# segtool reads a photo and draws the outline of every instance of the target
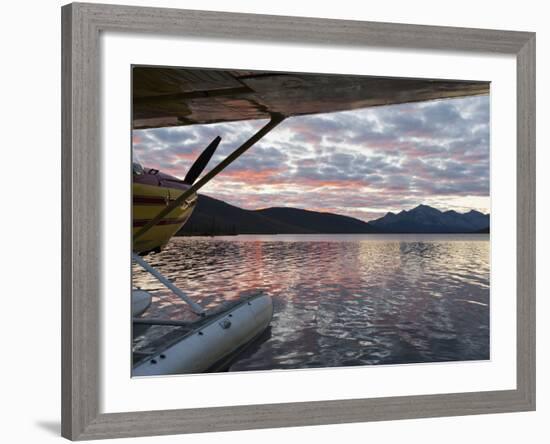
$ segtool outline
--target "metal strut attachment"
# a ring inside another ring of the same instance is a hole
[[[199,304],[190,299],[189,296],[171,282],[163,275],[157,270],[150,265],[141,257],[133,252],[132,259],[137,263],[178,296],[189,305],[194,313],[202,316],[206,313],[206,309]]]
[[[191,186],[179,196],[169,205],[162,210],[138,231],[133,235],[133,242],[142,236],[173,210],[184,203],[189,197],[195,193],[213,178],[239,157],[284,120],[285,116],[278,114],[272,114],[271,119],[268,123],[246,141],[238,148],[195,183]]]

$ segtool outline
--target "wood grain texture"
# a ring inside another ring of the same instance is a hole
[[[316,425],[448,416],[526,411],[531,409],[529,405],[521,400],[516,390],[495,392],[450,394],[330,401],[325,401],[226,407],[106,414],[101,415],[96,422],[90,425],[79,439],[95,439],[173,434],[180,433],[193,433]]]
[[[535,298],[536,288],[536,168],[535,118],[536,106],[535,36],[533,33],[517,55],[517,329],[517,369],[518,391],[524,395],[527,402],[535,409],[536,359],[536,302]]]
[[[98,417],[99,353],[100,229],[100,185],[99,109],[98,105],[99,91],[98,34],[86,12],[77,6],[68,5],[62,9],[63,70],[62,87],[63,92],[62,145],[63,170],[62,185],[62,326],[62,387],[62,435],[76,438]]]
[[[535,406],[535,38],[533,33],[305,18],[76,3],[62,8],[62,18],[62,295],[62,435],[70,439],[90,439],[280,427],[533,410]],[[123,413],[99,413],[100,279],[101,228],[100,223],[100,197],[99,32],[106,31],[148,33],[261,41],[273,40],[292,43],[340,46],[364,46],[513,54],[517,56],[518,113],[517,296],[517,357],[517,390],[294,403]]]
[[[62,324],[61,328],[62,354],[61,376],[62,380],[62,407],[61,415],[63,419],[62,424],[62,436],[73,436],[71,414],[73,403],[72,336],[72,222],[71,212],[72,192],[72,155],[71,151],[72,141],[72,50],[71,46],[72,38],[72,23],[71,6],[62,9],[62,123],[62,157],[61,179],[62,191],[62,225],[61,229],[62,255],[62,295],[61,314]]]
[[[106,30],[154,33],[160,35],[181,35],[256,41],[279,41],[293,43],[338,46],[373,46],[418,49],[472,51],[494,53],[517,53],[528,38],[530,33],[469,28],[416,25],[406,25],[389,23],[252,14],[161,8],[89,4],[77,4]]]

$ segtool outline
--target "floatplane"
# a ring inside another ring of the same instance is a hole
[[[488,94],[489,82],[436,80],[266,72],[134,66],[132,71],[133,99],[132,128],[142,129],[261,119],[267,119],[267,123],[223,160],[201,177],[222,139],[220,134],[205,148],[182,179],[133,162],[133,260],[184,301],[199,319],[193,322],[144,317],[152,299],[149,293],[140,289],[132,289],[133,329],[155,325],[168,325],[176,328],[145,351],[134,352],[133,376],[197,373],[221,368],[220,363],[226,362],[248,346],[268,328],[273,316],[273,304],[270,295],[262,293],[244,297],[208,311],[146,261],[146,255],[161,251],[188,220],[196,205],[200,189],[289,117],[349,110],[377,106]]]

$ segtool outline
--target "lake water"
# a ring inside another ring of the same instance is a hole
[[[252,348],[231,366],[230,371],[304,368],[489,359],[490,291],[490,244],[488,235],[242,235],[238,236],[204,238],[198,237],[174,238],[163,253],[150,256],[146,259],[198,302],[211,307],[249,292],[264,291],[273,297],[274,313],[271,329],[263,343]],[[138,267],[133,268],[133,285],[153,292],[154,302],[144,316],[190,319],[194,316],[183,302]],[[171,328],[154,326],[134,344],[136,348]]]

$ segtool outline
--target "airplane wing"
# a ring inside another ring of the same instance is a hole
[[[133,129],[139,129],[269,118],[272,113],[280,114],[286,117],[357,109],[361,108],[485,94],[489,94],[489,82],[483,81],[440,80],[343,75],[288,73],[260,71],[145,67],[134,66],[132,82],[133,90]]]

